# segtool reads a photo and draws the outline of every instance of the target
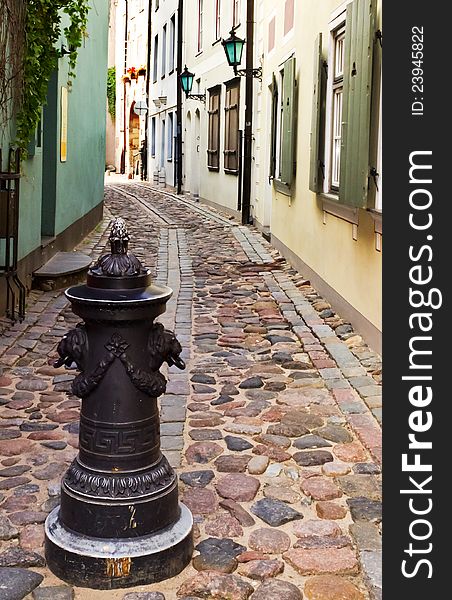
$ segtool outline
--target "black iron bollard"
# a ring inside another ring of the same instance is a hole
[[[65,291],[74,312],[84,320],[63,338],[58,347],[59,359],[55,366],[76,364],[80,371],[72,386],[73,393],[82,399],[79,442],[79,454],[62,479],[61,505],[51,512],[46,521],[46,557],[49,568],[60,578],[74,585],[99,589],[112,589],[152,583],[175,576],[189,563],[192,552],[192,514],[178,499],[177,476],[160,450],[160,431],[157,398],[165,392],[166,380],[159,370],[164,362],[182,369],[186,367],[180,356],[182,349],[174,335],[153,320],[163,312],[172,293],[170,288],[152,286],[150,274],[128,250],[129,238],[122,219],[115,219],[110,235],[111,253],[101,257],[88,273],[86,285],[71,288]]]

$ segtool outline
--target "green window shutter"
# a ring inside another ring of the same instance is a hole
[[[271,90],[272,98],[271,121],[271,134],[270,157],[270,167],[269,176],[274,179],[276,175],[276,167],[277,145],[277,130],[278,106],[278,87],[276,78],[273,73],[273,78]]]
[[[290,186],[293,180],[294,175],[295,155],[295,132],[296,114],[295,110],[296,92],[296,84],[295,73],[296,59],[294,57],[287,60],[284,65],[283,100],[282,133],[281,158],[281,181]]]
[[[318,193],[322,190],[323,178],[321,169],[320,144],[320,126],[321,118],[322,96],[323,63],[322,54],[322,34],[320,33],[316,39],[314,51],[314,71],[312,113],[310,147],[310,168],[309,189],[314,192]]]
[[[346,19],[343,103],[339,201],[344,204],[351,206],[365,208],[367,204],[368,184],[370,157],[369,153],[370,137],[373,51],[376,25],[376,0],[354,0],[347,8]]]

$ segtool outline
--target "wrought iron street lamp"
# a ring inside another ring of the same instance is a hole
[[[180,83],[183,90],[185,94],[187,99],[193,99],[198,100],[204,102],[206,101],[206,94],[191,94],[193,86],[195,74],[188,70],[186,65],[184,70],[180,76]]]
[[[224,48],[228,64],[234,69],[234,74],[240,76],[246,76],[248,71],[245,69],[238,69],[238,66],[241,64],[243,51],[246,40],[240,38],[236,35],[234,27],[230,32],[230,37],[225,40],[222,40],[222,44]],[[255,78],[262,79],[262,67],[252,68],[252,76]]]

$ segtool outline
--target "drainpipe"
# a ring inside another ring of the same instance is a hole
[[[126,168],[126,153],[127,137],[126,114],[126,98],[127,84],[125,81],[123,84],[124,88],[123,93],[123,112],[124,116],[123,139],[123,151],[121,159],[121,174],[125,174]],[[124,45],[124,73],[126,72],[127,66],[127,60],[128,28],[128,0],[125,0],[125,22]]]
[[[253,118],[253,94],[254,82],[253,78],[254,58],[254,0],[247,0],[246,66],[245,116],[244,141],[243,189],[242,200],[242,224],[250,224],[250,218],[251,180],[252,170],[252,152]]]
[[[150,80],[151,58],[152,32],[152,7],[153,5],[152,0],[149,0],[148,5],[148,20],[147,43],[147,55],[146,78],[146,101],[148,108],[146,115],[145,138],[146,158],[147,164],[145,165],[146,179],[149,180],[149,158],[150,154],[149,149],[149,133],[150,111]]]
[[[183,44],[183,0],[179,0],[178,4],[177,27],[177,99],[176,122],[176,160],[177,194],[182,194],[182,181],[183,175],[182,154],[182,89],[180,83],[180,76],[182,72]]]

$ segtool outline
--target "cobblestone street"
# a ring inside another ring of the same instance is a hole
[[[0,357],[0,567],[26,568],[45,577],[29,597],[38,600],[94,599],[163,600],[214,598],[221,600],[372,600],[381,598],[381,359],[304,279],[251,227],[244,227],[225,214],[139,183],[115,182],[106,186],[104,221],[77,249],[96,258],[106,247],[111,216],[124,217],[130,236],[130,248],[153,273],[156,281],[175,290],[167,311],[159,320],[179,337],[187,369],[167,368],[167,392],[161,399],[161,448],[178,472],[181,499],[192,511],[195,521],[195,553],[191,565],[174,579],[147,587],[103,592],[65,586],[46,569],[43,549],[45,517],[59,502],[60,478],[77,453],[80,400],[69,394],[74,372],[52,366],[60,338],[78,322],[62,291],[33,292],[29,297],[26,318],[20,325],[1,320]],[[11,574],[11,587],[30,591],[36,584],[23,570]]]

